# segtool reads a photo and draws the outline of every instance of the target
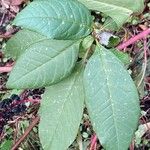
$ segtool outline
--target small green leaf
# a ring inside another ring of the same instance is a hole
[[[117,36],[112,36],[111,38],[110,36],[108,47],[110,48],[111,47],[115,47],[119,44],[120,40],[121,39]]]
[[[74,39],[78,39],[87,36],[91,31],[92,22],[92,18],[89,11],[84,5],[80,3],[76,0],[64,0],[60,1],[56,0],[49,0],[47,1],[36,1],[32,2],[23,10],[18,14],[14,21],[14,25],[20,26],[24,28],[30,29],[34,31],[38,32],[50,38],[61,39],[69,39],[67,40]]]
[[[142,0],[77,0],[82,3],[87,7],[92,10],[96,10],[102,12],[107,15],[111,17],[117,24],[118,27],[121,27],[123,23],[125,23],[130,16],[133,12],[142,12],[144,8],[144,1]]]
[[[46,88],[46,92],[44,93],[43,98],[41,102],[40,113],[41,118],[39,126],[39,132],[40,138],[42,145],[45,150],[66,150],[72,143],[75,139],[78,131],[82,116],[84,106],[84,102],[83,79],[83,68],[82,70],[80,66],[79,68],[75,69],[74,73],[72,73],[69,77],[62,81],[56,84]]]
[[[139,125],[138,129],[135,133],[135,144],[138,146],[141,142],[143,136],[149,129],[150,123],[148,122],[149,123]]]
[[[27,48],[34,44],[42,41],[47,39],[47,37],[41,35],[35,32],[28,30],[22,30],[17,33],[7,42],[6,47],[5,53],[6,55],[11,57],[15,59],[18,59],[19,56],[25,52]]]
[[[0,146],[0,150],[7,150],[11,149],[12,144],[12,140],[5,140]]]
[[[116,49],[111,49],[111,51],[119,60],[120,58],[120,60],[123,64],[128,65],[130,64],[131,59],[129,55],[130,54],[128,54],[124,52],[119,51]]]
[[[83,39],[81,47],[82,45],[83,49],[87,50],[87,49],[91,47],[92,43],[94,42],[94,38],[91,36],[87,36],[87,37]]]
[[[21,56],[16,63],[10,75],[7,85],[8,88],[22,89],[31,88],[35,88],[39,87],[48,86],[55,83],[59,81],[68,75],[72,70],[76,62],[78,56],[79,48],[80,41],[72,41],[68,40],[64,41],[52,40],[44,40],[46,41],[39,42],[29,47],[24,54],[21,55]]]
[[[85,38],[83,40],[80,46],[79,53],[79,58],[83,58],[86,52],[92,45],[94,41],[94,38],[90,35]]]
[[[117,31],[118,29],[118,27],[116,23],[111,17],[107,17],[105,22],[104,23],[102,27],[104,30]]]
[[[95,52],[89,61],[86,67],[84,74],[84,83],[86,98],[86,103],[93,127],[101,143],[106,150],[127,150],[133,136],[135,130],[136,130],[140,112],[139,103],[139,99],[137,91],[133,81],[121,62],[121,61],[114,56],[113,53],[102,47],[97,46]]]

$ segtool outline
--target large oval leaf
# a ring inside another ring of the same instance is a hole
[[[93,125],[93,127],[97,134],[99,138],[102,145],[108,150],[127,150],[132,138],[134,132],[137,126],[138,119],[140,111],[139,106],[139,99],[137,91],[135,86],[130,76],[123,66],[120,60],[115,57],[111,52],[102,47],[97,47],[95,53],[90,59],[86,67],[84,75],[84,83],[86,95],[86,102],[91,120]]]
[[[87,8],[76,0],[60,0],[62,1],[54,0],[51,0],[47,1],[35,1],[30,4],[20,13],[19,13],[14,21],[14,24],[25,28],[33,30],[42,34],[50,38],[61,39],[78,39],[84,37],[90,33],[91,32],[92,18]]]
[[[22,30],[18,32],[7,42],[6,47],[5,53],[6,55],[11,57],[15,59],[16,59],[28,49],[28,47],[36,43],[41,42],[42,42],[42,41],[47,39],[48,38],[44,36],[35,32],[28,30]]]
[[[44,93],[43,98],[41,102],[40,113],[41,118],[39,126],[39,132],[40,138],[42,145],[45,150],[66,150],[72,143],[74,141],[77,134],[82,116],[84,104],[84,95],[82,79],[83,79],[83,70],[79,70],[82,68],[78,68],[73,74],[66,79],[56,84],[46,88],[46,92]]]
[[[95,10],[102,12],[107,15],[114,19],[118,26],[119,27],[121,27],[123,23],[125,23],[129,17],[133,12],[141,12],[144,8],[144,1],[142,0],[77,0],[82,3],[90,9]]]
[[[46,86],[53,84],[59,81],[65,77],[70,73],[76,62],[78,56],[79,46],[80,41],[64,41],[50,40],[47,40],[40,42],[30,46],[26,51],[25,53],[21,55],[11,73],[9,79],[7,83],[7,87],[10,88],[15,88],[19,89],[24,88],[22,89],[29,88],[34,88]]]

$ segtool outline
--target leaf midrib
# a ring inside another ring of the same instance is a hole
[[[111,99],[112,99],[111,96],[111,94],[112,96],[111,91],[109,87],[109,81],[108,83],[109,80],[107,70],[106,71],[105,66],[107,66],[105,61],[105,57],[104,59],[101,53],[104,53],[102,49],[101,50],[100,46],[98,52],[100,57],[101,57],[103,69],[104,71],[104,73],[106,77],[107,78],[106,83],[108,89],[109,95],[109,100],[111,105],[111,109],[113,114],[112,113],[113,119],[115,130],[117,141],[118,150],[119,150],[118,140],[119,141],[118,139],[118,135],[116,126],[115,113],[113,105],[112,106],[113,103]]]
[[[56,134],[59,124],[59,117],[60,119],[63,113],[64,107],[68,101],[68,98],[70,94],[70,90],[71,92],[75,84],[75,82],[76,82],[78,78],[77,74],[79,74],[79,72],[77,72],[74,76],[74,78],[71,85],[70,84],[70,88],[67,93],[64,99],[65,99],[62,106],[63,106],[61,110],[61,112],[58,118],[58,122],[55,124],[57,125],[55,129],[50,143],[48,147],[49,148],[50,148],[54,138],[55,133]]]
[[[17,23],[15,23],[17,19],[18,20],[20,21],[21,20],[28,19],[32,19],[36,18],[34,19],[41,18],[39,19],[43,18],[41,19],[47,19],[48,18],[49,20],[53,19],[58,20],[62,20],[60,21],[64,22],[62,21],[67,22],[81,26],[79,25],[81,25],[89,29],[92,27],[90,25],[89,27],[86,23],[82,23],[75,21],[72,19],[69,20],[69,19],[64,18],[60,17],[62,18],[50,17],[25,17],[27,18],[22,18],[16,19],[13,24],[16,25],[17,25]],[[71,22],[71,20],[72,20],[72,21]],[[20,24],[18,24],[18,25],[19,25]]]

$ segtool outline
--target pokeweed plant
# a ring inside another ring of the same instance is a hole
[[[132,139],[135,130],[137,126],[140,110],[138,93],[134,83],[119,57],[111,51],[102,46],[95,37],[91,36],[95,29],[94,22],[89,10],[99,11],[109,16],[110,26],[115,24],[119,29],[125,21],[129,18],[132,13],[140,12],[143,9],[144,5],[142,0],[127,0],[125,1],[119,0],[62,0],[36,0],[32,2],[17,15],[13,23],[15,25],[23,28],[7,42],[5,53],[16,60],[15,66],[10,74],[7,84],[7,88],[18,89],[22,89],[46,87],[46,91],[43,96],[39,112],[40,116],[39,133],[40,139],[44,150],[66,150],[72,143],[76,137],[82,116],[84,107],[87,108],[93,127],[103,147],[107,150],[127,150]],[[78,61],[78,57],[82,50],[81,62]]]

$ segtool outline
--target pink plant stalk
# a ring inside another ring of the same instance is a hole
[[[91,139],[91,143],[90,150],[96,150],[97,142],[97,138],[96,134],[94,134]]]
[[[133,44],[139,40],[147,37],[150,33],[150,28],[147,29],[135,36],[124,42],[116,47],[117,49],[121,50],[132,44]]]
[[[0,73],[6,73],[11,72],[11,71],[13,67],[11,66],[9,67],[0,67]]]

